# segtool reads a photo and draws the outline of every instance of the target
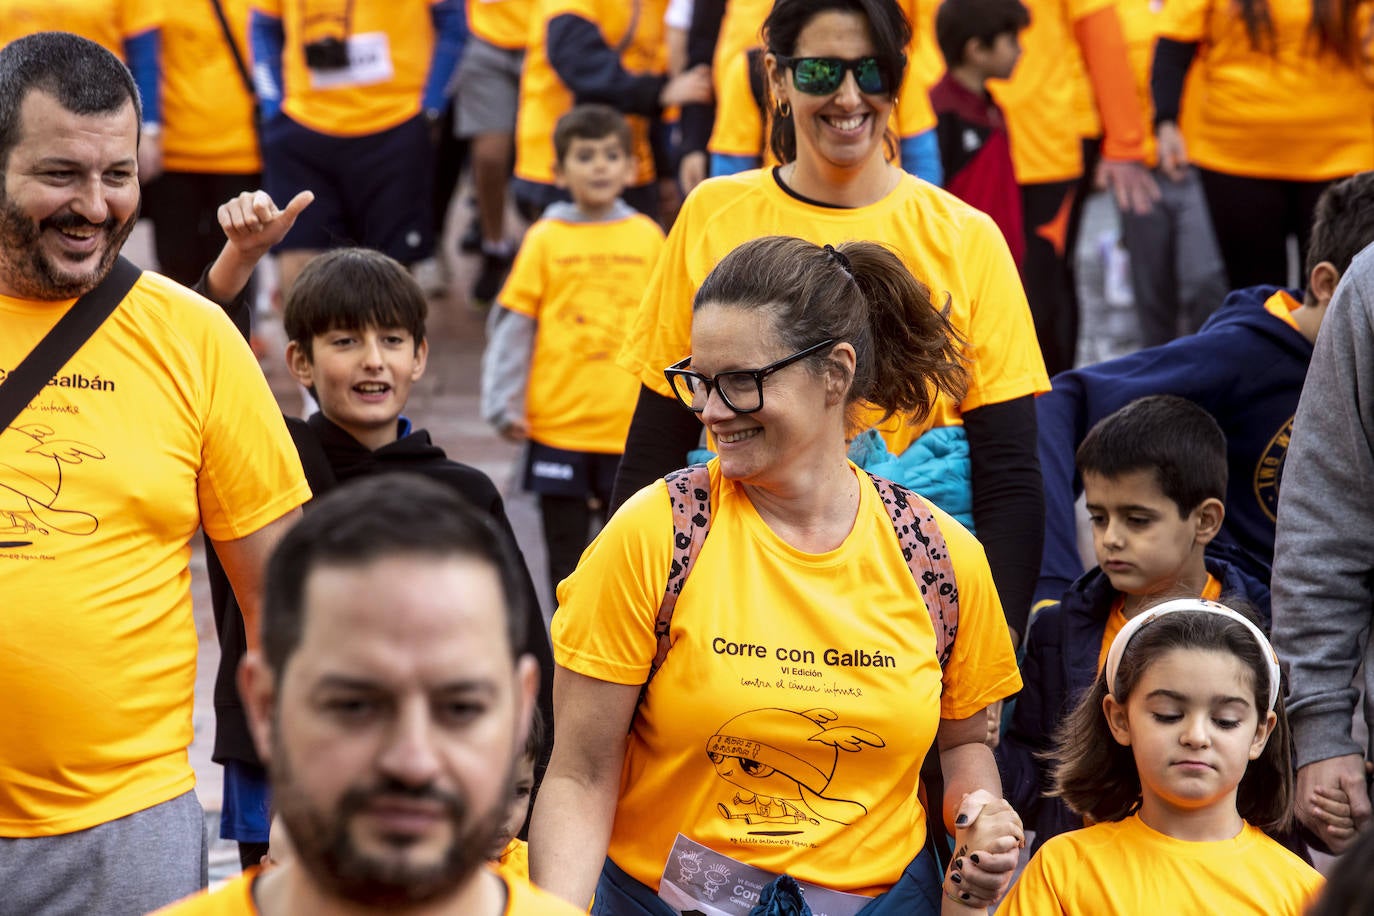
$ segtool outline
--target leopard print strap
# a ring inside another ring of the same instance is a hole
[[[942,670],[948,664],[959,625],[958,589],[951,558],[947,546],[934,515],[927,506],[913,491],[880,477],[869,474],[891,520],[905,559],[926,605],[935,634],[937,655]]]
[[[674,529],[672,563],[655,624],[656,651],[645,685],[645,689],[665,659],[671,646],[670,627],[676,603],[709,530],[711,515],[709,473],[706,464],[696,464],[665,475],[672,510]]]

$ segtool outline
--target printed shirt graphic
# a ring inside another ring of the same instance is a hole
[[[181,172],[246,174],[260,171],[257,138],[252,121],[253,104],[210,2],[168,3],[162,33],[164,148],[164,164],[167,170]],[[247,30],[249,0],[219,0],[245,63],[251,67]]]
[[[678,601],[672,623],[673,647],[652,682],[630,736],[608,856],[637,880],[657,889],[677,833],[741,862],[841,891],[873,895],[886,890],[920,849],[925,833],[924,813],[916,800],[920,765],[934,737],[939,717],[962,718],[1019,689],[1020,680],[995,589],[980,544],[950,517],[934,509],[952,556],[960,590],[960,627],[943,685],[930,620],[873,485],[860,473],[861,497],[855,528],[839,548],[824,554],[803,554],[772,534],[738,485],[722,478],[715,460],[711,464],[711,532]],[[673,524],[665,484],[659,482],[632,496],[588,549],[575,573],[561,584],[553,629],[555,659],[565,668],[612,683],[641,684],[655,652],[654,623],[671,561]]]
[[[310,0],[310,19],[305,21],[307,3],[290,0],[251,0],[252,8],[283,21],[285,44],[283,51],[284,112],[299,124],[318,132],[339,136],[358,136],[376,133],[398,126],[421,112],[423,90],[433,55],[434,33],[430,10],[437,0]],[[345,6],[352,10],[350,39],[364,42],[392,72],[388,79],[335,85],[336,73],[325,71],[326,86],[305,65],[303,44],[331,37],[342,38]]]
[[[634,36],[619,56],[622,67],[630,74],[666,74],[667,58],[663,21],[667,0],[635,0],[634,4],[611,0],[536,0],[521,78],[516,134],[516,176],[531,182],[553,185],[555,158],[553,132],[558,119],[573,107],[575,99],[549,61],[547,45],[547,24],[560,15],[575,15],[598,27],[608,47],[617,48],[634,22]],[[650,142],[648,117],[628,114],[638,172],[632,184],[643,185],[655,179],[654,156]],[[632,16],[635,8],[639,8],[637,19]]]
[[[704,181],[688,197],[672,229],[618,361],[653,391],[673,397],[661,370],[691,353],[691,300],[711,269],[731,250],[750,239],[773,234],[793,235],[821,245],[871,238],[893,248],[917,278],[930,287],[935,304],[942,307],[948,297],[951,323],[972,343],[969,390],[957,405],[942,394],[925,423],[911,424],[904,416],[890,419],[880,427],[890,450],[898,455],[930,428],[960,425],[962,411],[1050,390],[1022,284],[1005,241],[992,219],[947,192],[907,175],[895,190],[873,205],[840,210],[806,203],[786,194],[768,169]]]
[[[124,60],[124,40],[158,27],[162,18],[162,0],[0,0],[0,47],[16,39],[37,32],[56,30],[71,32],[96,42]]]
[[[1216,0],[1170,0],[1165,5],[1159,28],[1160,37],[1186,42],[1202,42],[1191,72],[1204,83],[1204,91],[1185,97],[1184,105],[1201,103],[1200,117],[1185,120],[1189,156],[1199,166],[1227,173],[1263,178],[1311,181],[1333,179],[1374,167],[1374,87],[1360,72],[1330,55],[1318,55],[1308,27],[1313,9],[1308,0],[1270,0],[1267,4],[1273,21],[1277,46],[1274,54],[1252,49],[1242,20],[1230,4]],[[1355,34],[1367,34],[1370,10],[1363,6],[1356,16]]]
[[[536,319],[538,325],[528,387],[526,411],[530,437],[537,442],[565,450],[612,454],[621,453],[639,390],[638,380],[613,362],[664,243],[659,225],[638,213],[614,222],[574,223],[550,219],[539,220],[527,233],[498,301],[509,310]]]
[[[1201,916],[1224,912],[1230,916],[1302,916],[1324,882],[1321,875],[1291,852],[1248,823],[1234,839],[1211,842],[1185,842],[1154,831],[1134,815],[1118,822],[1102,823],[1051,838],[1033,858],[998,910],[998,916],[1046,916],[1050,914],[1112,913],[1121,916],[1143,916],[1160,913]]]
[[[186,752],[192,736],[191,710],[198,645],[190,598],[190,541],[201,523],[213,539],[230,540],[249,535],[309,499],[309,491],[277,405],[250,350],[219,308],[160,276],[146,272],[120,307],[0,436],[0,693],[0,836],[40,836],[78,831],[173,798],[195,785]],[[71,305],[0,298],[0,370],[10,372]]]

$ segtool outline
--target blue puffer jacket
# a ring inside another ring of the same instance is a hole
[[[1036,756],[1052,749],[1055,731],[1098,676],[1097,664],[1112,605],[1119,594],[1097,566],[1074,582],[1060,603],[1047,606],[1034,616],[1026,641],[1022,672],[1024,686],[1017,699],[1010,726],[995,752],[1005,795],[1022,818],[1025,828],[1036,832],[1032,852],[1052,836],[1084,826],[1082,817],[1073,813],[1061,800],[1044,795],[1051,786],[1051,765]],[[1240,599],[1251,606],[1266,634],[1270,627],[1270,605],[1267,569],[1241,550],[1215,542],[1208,546],[1205,562],[1208,572],[1220,581],[1222,599]]]
[[[929,500],[963,524],[970,532],[974,532],[970,450],[967,435],[962,426],[932,428],[911,444],[900,457],[890,452],[876,430],[870,429],[854,439],[849,446],[849,457],[864,470],[909,488]]]

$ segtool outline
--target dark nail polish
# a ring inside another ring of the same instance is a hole
[[[961,900],[966,900],[970,899],[970,894],[967,892],[961,892],[959,896]]]
[[[950,877],[951,881],[956,884],[961,884],[962,880],[961,875],[957,874],[952,874]]]
[[[968,821],[968,815],[960,813],[957,817],[955,822],[955,826],[958,827],[965,826]]]
[[[977,854],[970,855],[971,862],[976,865],[980,862],[979,858]]]

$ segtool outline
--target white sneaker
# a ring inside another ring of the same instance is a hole
[[[439,298],[448,294],[450,282],[449,272],[446,264],[440,259],[436,257],[430,257],[414,263],[411,267],[412,276],[425,294],[431,298]]]

